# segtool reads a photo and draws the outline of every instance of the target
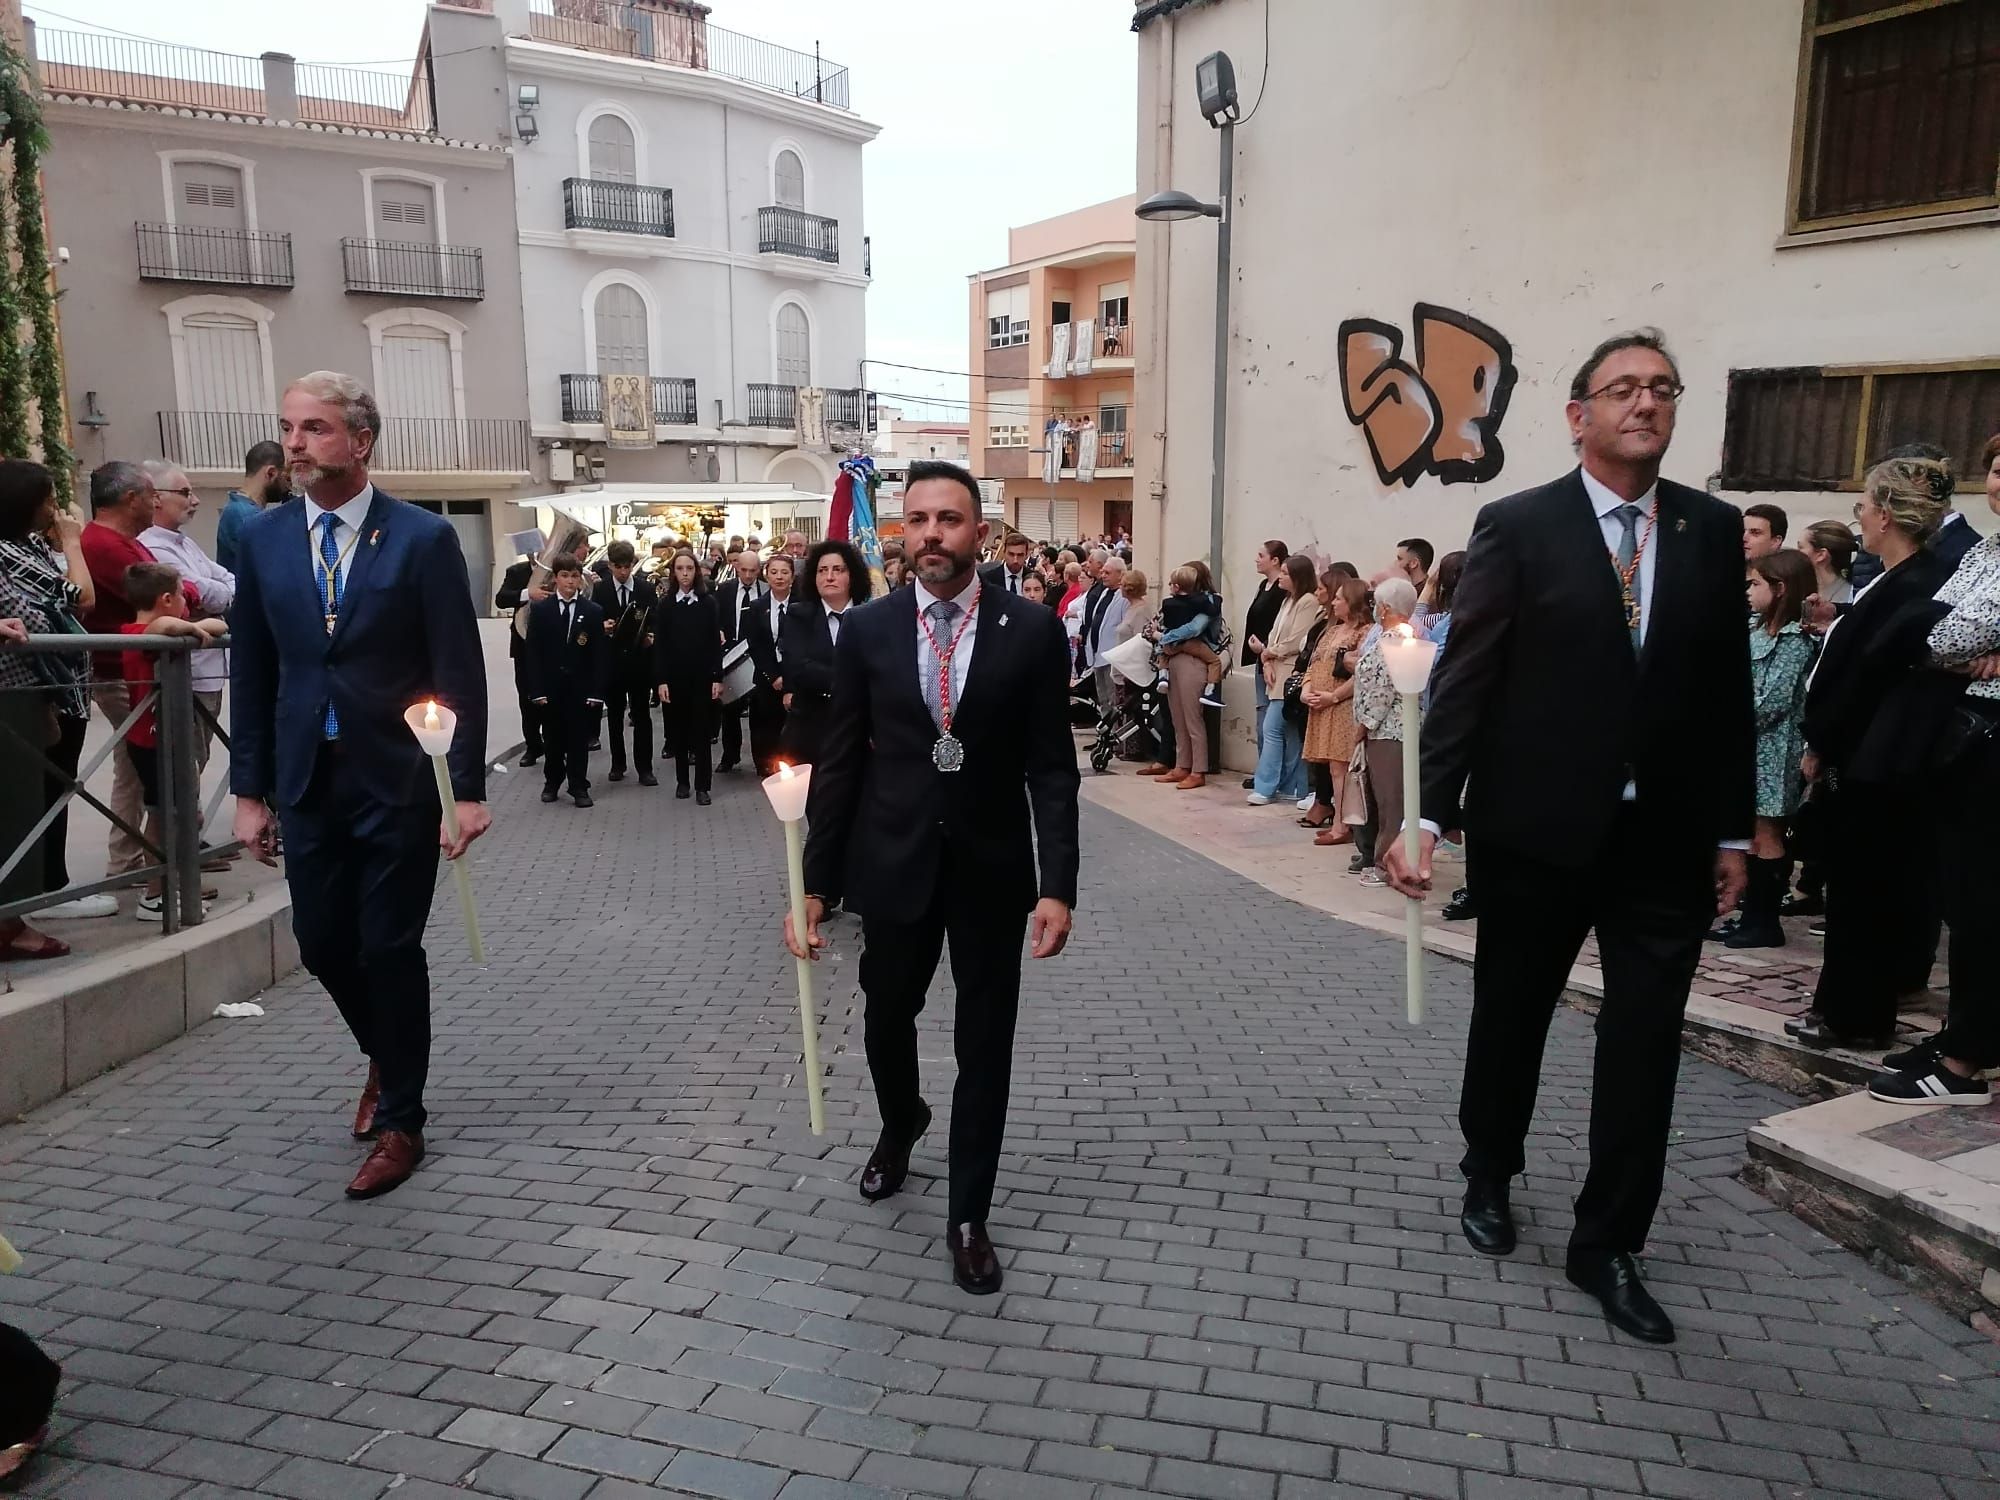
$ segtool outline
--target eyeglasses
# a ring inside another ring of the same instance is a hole
[[[184,498],[193,499],[195,492],[191,487],[172,488],[156,487],[155,495],[176,495]]]
[[[1615,381],[1585,395],[1582,399],[1586,401],[1605,398],[1615,405],[1626,406],[1633,404],[1642,390],[1650,393],[1660,405],[1673,406],[1685,391],[1685,386],[1666,377],[1643,383],[1629,378]]]

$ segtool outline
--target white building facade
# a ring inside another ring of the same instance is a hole
[[[729,503],[731,485],[790,485],[801,517],[832,490],[841,456],[869,444],[873,401],[862,380],[869,259],[862,217],[863,147],[879,130],[847,109],[848,75],[835,64],[708,26],[705,7],[676,0],[496,0],[506,40],[507,103],[515,125],[517,202],[531,428],[554,482],[673,485],[681,503]],[[689,502],[687,485],[710,486],[709,502]]]

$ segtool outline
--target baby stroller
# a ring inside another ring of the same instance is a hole
[[[1104,654],[1103,661],[1111,669],[1113,681],[1129,685],[1129,692],[1111,694],[1111,702],[1095,706],[1095,731],[1089,754],[1094,772],[1105,773],[1113,757],[1122,750],[1130,756],[1136,748],[1152,744],[1152,726],[1161,703],[1158,682],[1159,675],[1151,644],[1142,637],[1135,637]]]

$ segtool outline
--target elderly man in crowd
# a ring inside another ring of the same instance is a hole
[[[1110,554],[1099,565],[1096,581],[1085,595],[1078,644],[1079,667],[1092,675],[1095,699],[1101,708],[1109,708],[1112,702],[1112,672],[1103,657],[1118,641],[1117,630],[1129,604],[1122,591],[1126,570],[1123,560]]]
[[[147,461],[141,467],[154,486],[154,521],[138,538],[160,561],[173,565],[199,596],[198,614],[218,618],[225,617],[235,598],[234,573],[211,558],[185,528],[200,509],[201,501],[184,470],[162,461]],[[209,649],[193,652],[191,662],[194,696],[204,711],[197,715],[197,764],[206,769],[220,713],[224,685],[228,681],[229,661],[227,650]]]
[[[804,532],[796,529],[785,532],[782,552],[797,561],[805,559],[808,551],[808,541]]]

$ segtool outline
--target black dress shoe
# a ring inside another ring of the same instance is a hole
[[[1473,919],[1477,918],[1477,907],[1468,887],[1461,887],[1456,889],[1441,911],[1442,917],[1448,921],[1455,921]]]
[[[692,795],[690,789],[687,785],[683,784],[677,786],[675,794],[677,799],[687,799]]]
[[[706,789],[696,791],[695,798],[698,806],[710,806],[712,801],[711,793]]]
[[[608,774],[608,779],[613,782],[621,782],[625,779],[626,773],[624,767],[613,767]]]
[[[594,802],[588,793],[578,793],[573,797],[574,805],[580,809],[586,809],[594,806]]]
[[[560,794],[558,790],[553,788],[545,788],[541,795],[541,801],[545,803],[555,803],[559,798]]]
[[[1565,1270],[1569,1281],[1599,1300],[1608,1321],[1640,1340],[1656,1344],[1672,1344],[1676,1334],[1668,1316],[1643,1286],[1635,1257],[1623,1252],[1584,1260],[1571,1257]]]
[[[1002,1273],[995,1252],[983,1224],[966,1224],[951,1227],[946,1234],[956,1285],[971,1295],[991,1295],[1001,1289]]]
[[[1255,780],[1254,776],[1245,776],[1242,781],[1242,788],[1245,790],[1254,790],[1255,786]]]
[[[1786,1019],[1783,1023],[1783,1028],[1786,1034],[1795,1037],[1799,1035],[1800,1031],[1808,1026],[1816,1026],[1823,1021],[1822,1014],[1815,1009],[1810,1009],[1799,1016]]]
[[[1476,1251],[1491,1256],[1507,1256],[1516,1248],[1517,1234],[1510,1210],[1507,1184],[1472,1178],[1468,1182],[1460,1223],[1467,1240]]]
[[[907,1141],[898,1138],[885,1129],[860,1178],[860,1193],[866,1201],[878,1201],[899,1191],[907,1176],[910,1155],[915,1143],[926,1131],[931,1119],[930,1107],[920,1103],[921,1115],[915,1131]]]
[[[540,758],[538,752],[529,751],[522,754],[518,763],[520,767],[527,768],[535,766]]]
[[[1795,893],[1782,900],[1779,910],[1781,916],[1794,916],[1798,917],[1823,916],[1825,910],[1824,901],[1821,896]]]
[[[738,767],[739,762],[732,760],[715,766],[716,773],[730,773],[735,771]]]
[[[650,771],[641,771],[638,776],[638,784],[644,787],[656,787],[658,783],[657,777]]]
[[[1860,1051],[1883,1051],[1894,1044],[1893,1032],[1870,1036],[1842,1033],[1829,1026],[1822,1017],[1807,1021],[1791,1033],[1798,1042],[1816,1050],[1825,1050],[1837,1047]]]

